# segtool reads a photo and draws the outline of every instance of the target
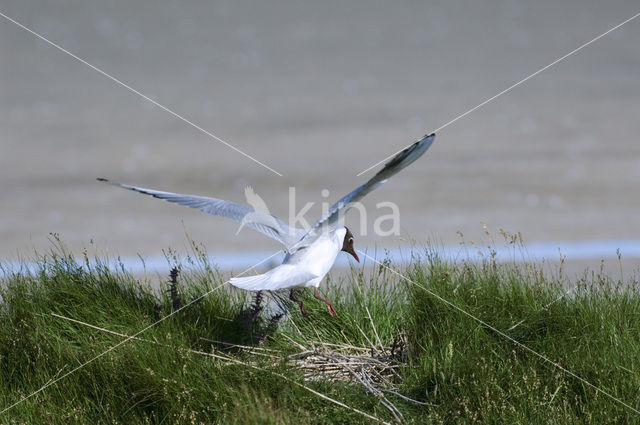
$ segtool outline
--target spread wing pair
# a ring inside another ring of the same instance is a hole
[[[389,178],[419,158],[430,146],[435,138],[435,134],[431,134],[424,137],[395,156],[375,175],[367,182],[339,200],[315,223],[309,231],[304,229],[292,228],[274,215],[255,210],[251,207],[230,201],[200,196],[171,193],[122,184],[102,178],[97,179],[109,184],[138,192],[181,205],[196,209],[209,214],[228,218],[241,223],[282,243],[288,251],[294,250],[303,245],[305,240],[312,237],[315,230],[324,225],[334,226],[349,208],[351,203],[357,202],[370,192],[381,185]],[[252,214],[251,221],[243,220],[247,214]]]

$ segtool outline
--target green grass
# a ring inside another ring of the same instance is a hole
[[[304,381],[302,371],[281,360],[287,356],[323,343],[368,347],[404,339],[407,347],[400,371],[399,393],[432,406],[422,406],[391,395],[387,396],[408,423],[640,423],[640,374],[640,287],[637,281],[615,282],[600,274],[589,274],[568,284],[576,289],[562,299],[566,278],[546,278],[538,266],[527,264],[497,264],[489,258],[481,264],[442,261],[430,251],[398,270],[414,282],[408,282],[382,266],[365,273],[356,268],[343,281],[330,280],[325,293],[333,302],[339,317],[329,317],[325,305],[312,298],[310,291],[302,296],[310,315],[304,318],[296,308],[275,327],[270,323],[271,313],[267,307],[255,320],[250,317],[252,296],[224,286],[172,315],[170,295],[156,292],[121,269],[78,263],[62,249],[38,258],[38,270],[7,275],[1,280],[0,329],[0,411],[126,339],[52,315],[56,314],[130,336],[161,319],[166,319],[124,344],[51,385],[29,399],[0,414],[2,423],[109,423],[334,424],[375,423],[359,413],[321,398],[310,389],[384,421],[393,422],[393,416],[380,400],[355,382]],[[225,279],[197,253],[178,276],[183,305],[222,283]],[[628,408],[490,329],[490,325],[632,407]],[[248,350],[209,342],[216,341],[259,347]],[[481,320],[485,325],[438,299],[434,294]],[[213,358],[205,353],[218,354],[232,361]],[[267,334],[264,344],[255,343]]]

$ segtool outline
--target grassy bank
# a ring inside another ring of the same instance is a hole
[[[179,295],[153,292],[150,282],[141,282],[124,271],[79,263],[61,250],[38,259],[39,269],[6,275],[1,281],[0,330],[0,410],[41,389],[39,393],[0,414],[2,423],[217,423],[240,424],[375,423],[373,418],[392,423],[640,423],[640,287],[637,281],[615,282],[594,272],[570,282],[571,294],[563,297],[568,283],[562,278],[546,278],[537,266],[521,264],[498,265],[489,258],[481,264],[445,262],[428,253],[399,270],[410,282],[381,265],[365,273],[354,269],[349,277],[323,287],[340,315],[330,318],[325,307],[308,293],[302,295],[310,315],[304,318],[296,307],[281,317],[284,301],[265,293],[262,300],[222,285],[224,278],[199,255],[176,276]],[[122,344],[96,359],[89,361],[118,343]],[[126,338],[159,321],[133,339]]]

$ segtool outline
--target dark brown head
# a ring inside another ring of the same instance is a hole
[[[357,262],[359,262],[359,259],[354,249],[354,239],[353,235],[348,228],[345,227],[346,231],[345,238],[344,236],[343,246],[341,250],[346,252],[350,254],[354,257]]]

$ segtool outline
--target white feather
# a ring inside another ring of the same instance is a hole
[[[263,274],[254,276],[231,278],[230,283],[235,286],[242,289],[255,291],[260,290],[275,290],[304,285],[305,283],[319,277],[299,264],[283,264]]]

